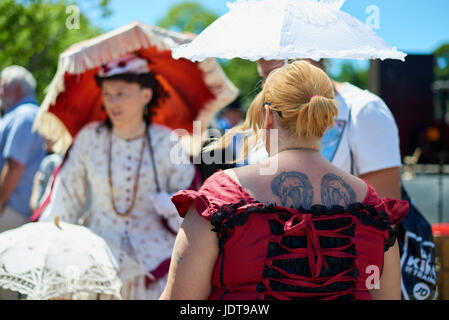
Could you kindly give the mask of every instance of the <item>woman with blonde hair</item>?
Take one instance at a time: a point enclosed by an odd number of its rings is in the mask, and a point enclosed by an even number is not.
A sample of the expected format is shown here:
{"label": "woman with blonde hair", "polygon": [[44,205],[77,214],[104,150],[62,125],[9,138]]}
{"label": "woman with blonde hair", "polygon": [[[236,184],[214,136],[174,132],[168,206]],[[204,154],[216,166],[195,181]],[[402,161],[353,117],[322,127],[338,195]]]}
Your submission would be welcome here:
{"label": "woman with blonde hair", "polygon": [[[161,299],[393,299],[400,299],[400,270],[398,246],[391,226],[405,217],[409,205],[403,201],[379,198],[376,192],[368,183],[337,168],[320,155],[319,142],[325,131],[332,123],[337,110],[331,81],[323,71],[304,61],[298,61],[271,72],[263,88],[250,107],[245,123],[231,131],[212,147],[221,147],[232,141],[232,136],[240,132],[252,132],[242,157],[245,157],[249,149],[262,139],[270,156],[265,162],[235,169],[217,172],[207,180],[199,191],[180,191],[172,199],[180,215],[185,218],[174,247],[167,285]],[[260,174],[266,166],[277,169],[268,174]],[[273,132],[278,132],[277,139],[273,138]]]}

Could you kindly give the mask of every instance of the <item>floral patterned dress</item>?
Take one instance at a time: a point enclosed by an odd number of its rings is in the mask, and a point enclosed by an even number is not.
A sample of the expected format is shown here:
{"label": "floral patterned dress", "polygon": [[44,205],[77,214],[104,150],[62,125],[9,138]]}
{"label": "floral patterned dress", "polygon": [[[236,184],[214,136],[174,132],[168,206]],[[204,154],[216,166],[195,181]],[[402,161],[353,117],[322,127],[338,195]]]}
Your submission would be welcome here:
{"label": "floral patterned dress", "polygon": [[[145,137],[129,141],[120,138],[100,123],[94,123],[86,126],[77,136],[62,168],[56,178],[50,201],[39,221],[53,221],[56,215],[65,222],[84,225],[106,240],[120,266],[120,277],[123,283],[122,292],[123,299],[158,299],[166,285],[166,273],[160,271],[170,258],[176,236],[170,230],[177,230],[182,220],[178,216],[176,210],[170,201],[170,195],[177,191],[191,186],[195,171],[187,156],[181,149],[175,136],[169,128],[153,124],[149,128],[158,182],[162,192],[158,194],[156,179],[148,141]],[[124,213],[131,206],[142,146],[142,139],[146,139],[142,161],[135,205],[128,216],[119,215],[114,210],[110,191],[108,168],[108,153],[111,140],[111,171],[114,199],[118,213]],[[157,280],[148,283],[147,272],[155,273]],[[91,190],[90,204],[85,208],[89,190]]]}

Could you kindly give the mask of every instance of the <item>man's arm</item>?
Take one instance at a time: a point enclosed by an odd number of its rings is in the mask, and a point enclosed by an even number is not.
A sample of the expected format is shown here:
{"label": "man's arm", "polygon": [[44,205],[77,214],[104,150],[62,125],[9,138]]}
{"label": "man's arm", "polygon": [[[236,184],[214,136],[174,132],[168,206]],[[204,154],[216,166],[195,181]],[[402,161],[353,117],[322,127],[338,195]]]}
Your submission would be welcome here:
{"label": "man's arm", "polygon": [[389,250],[384,253],[384,259],[383,270],[382,274],[380,278],[379,289],[373,289],[369,291],[373,300],[401,300],[401,272],[400,261],[399,246],[397,240],[394,245],[395,246],[390,247]]}
{"label": "man's arm", "polygon": [[401,199],[401,171],[400,167],[395,167],[367,173],[359,176],[367,181],[371,184],[381,198],[385,197],[395,199]]}
{"label": "man's arm", "polygon": [[25,170],[25,165],[11,158],[9,158],[4,166],[1,174],[0,197],[0,207],[3,208],[16,188]]}
{"label": "man's arm", "polygon": [[353,152],[354,158],[354,166],[360,177],[368,181],[374,188],[380,197],[386,197],[394,199],[401,199],[401,160],[399,136],[398,128],[391,112],[382,100],[372,98],[373,100],[359,108],[353,110],[351,126],[350,143],[350,147]]}

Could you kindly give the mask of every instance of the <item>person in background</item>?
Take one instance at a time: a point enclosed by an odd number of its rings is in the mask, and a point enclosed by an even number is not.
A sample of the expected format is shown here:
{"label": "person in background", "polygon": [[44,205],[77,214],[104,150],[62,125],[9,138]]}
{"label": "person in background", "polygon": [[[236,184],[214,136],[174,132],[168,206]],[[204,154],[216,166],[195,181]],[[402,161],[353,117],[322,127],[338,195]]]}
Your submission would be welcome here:
{"label": "person in background", "polygon": [[[324,157],[335,165],[343,170],[366,180],[372,185],[381,197],[387,197],[395,199],[401,199],[401,190],[400,171],[402,164],[400,150],[398,128],[392,113],[382,99],[367,90],[360,89],[349,83],[342,83],[332,80],[337,102],[338,114],[334,120],[334,125],[323,135],[321,152]],[[275,60],[266,61],[262,59],[258,61],[258,73],[265,79],[272,71],[282,66],[284,62]],[[324,65],[322,61],[310,60],[306,60],[324,70]]]}
{"label": "person in background", "polygon": [[[400,299],[401,295],[399,250],[391,224],[398,223],[407,213],[409,204],[405,201],[380,198],[369,183],[350,174],[330,163],[319,152],[320,140],[327,128],[333,124],[337,111],[332,82],[322,70],[305,61],[297,61],[270,73],[261,92],[251,104],[245,123],[233,129],[209,148],[226,146],[236,134],[247,131],[263,139],[270,157],[261,163],[215,173],[203,185],[199,191],[183,190],[173,196],[172,200],[181,216],[185,218],[174,247],[167,285],[160,299],[190,300],[203,299],[249,300],[256,299]],[[277,167],[274,173],[260,174],[267,163],[270,168]],[[273,141],[268,131],[278,131],[278,139]],[[371,282],[372,269],[377,270],[377,278]],[[279,145],[275,152],[269,147],[273,144]]]}
{"label": "person in background", "polygon": [[[239,136],[235,136],[232,143],[226,149],[220,150],[213,150],[207,154],[208,158],[214,159],[214,163],[205,163],[204,159],[206,155],[204,152],[200,154],[201,159],[198,169],[200,173],[202,183],[213,174],[219,170],[225,170],[239,166],[234,161],[239,158],[238,151],[240,146],[241,140]],[[241,97],[239,96],[232,102],[213,118],[209,126],[209,132],[220,133],[220,137],[226,133],[229,130],[241,123],[243,119],[244,113],[241,103]],[[217,138],[215,135],[208,138],[210,139],[205,142],[203,147],[205,147],[212,142],[211,138]],[[220,153],[220,156],[219,156],[215,153]]]}
{"label": "person in background", "polygon": [[220,112],[220,116],[218,121],[218,125],[220,129],[224,134],[226,130],[229,130],[241,123],[243,119],[244,113],[242,109],[241,102],[241,98],[240,96]]}
{"label": "person in background", "polygon": [[[170,194],[191,186],[195,171],[186,153],[179,154],[182,164],[175,164],[170,157],[172,149],[176,147],[178,142],[171,139],[172,130],[152,122],[152,115],[159,106],[166,93],[145,59],[133,53],[105,63],[95,78],[103,94],[103,102],[107,117],[106,121],[89,123],[76,136],[72,146],[56,177],[49,200],[38,222],[54,221],[58,215],[63,222],[83,225],[105,239],[119,265],[119,275],[123,283],[121,294],[124,300],[157,300],[165,286],[172,249],[180,222],[177,212],[170,200]],[[90,193],[91,201],[87,213],[85,209]],[[107,295],[101,295],[99,299],[112,299]],[[98,298],[90,295],[89,300]]]}
{"label": "person in background", "polygon": [[33,213],[39,206],[42,200],[48,196],[50,190],[52,178],[54,172],[56,168],[60,165],[63,160],[63,156],[60,154],[52,152],[52,147],[53,143],[45,139],[47,155],[42,161],[37,172],[36,173],[33,182],[32,195],[31,193],[30,206]]}
{"label": "person in background", "polygon": [[[33,178],[41,161],[45,155],[44,140],[38,133],[33,133],[32,128],[35,117],[38,111],[38,106],[35,96],[36,82],[32,74],[22,66],[9,66],[2,71],[0,77],[0,103],[3,115],[0,122],[0,232],[4,232],[21,226],[27,223],[31,215],[30,201]],[[8,290],[0,289],[0,300],[15,300],[19,298],[18,293]]]}
{"label": "person in background", "polygon": [[0,232],[19,227],[28,222],[32,212],[29,206],[34,176],[42,160],[46,154],[44,139],[37,133],[32,131],[33,122],[38,111],[38,106],[35,96],[36,82],[32,74],[22,66],[11,66],[1,71],[0,86],[0,96],[5,114],[0,120],[0,167],[1,171],[0,192]]}

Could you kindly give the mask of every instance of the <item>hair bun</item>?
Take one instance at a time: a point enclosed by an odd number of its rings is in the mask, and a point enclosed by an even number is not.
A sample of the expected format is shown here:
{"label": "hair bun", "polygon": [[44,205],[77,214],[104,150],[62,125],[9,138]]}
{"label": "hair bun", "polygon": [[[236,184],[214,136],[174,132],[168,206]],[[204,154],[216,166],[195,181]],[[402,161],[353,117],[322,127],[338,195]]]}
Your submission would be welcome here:
{"label": "hair bun", "polygon": [[339,113],[334,99],[329,99],[320,95],[313,95],[309,103],[308,103],[302,107],[298,114],[296,128],[297,134],[301,137],[311,137],[313,136],[321,138],[329,127],[333,125],[334,121],[334,117]]}

